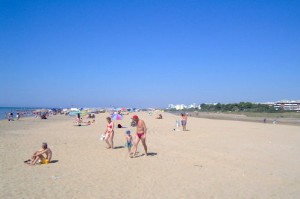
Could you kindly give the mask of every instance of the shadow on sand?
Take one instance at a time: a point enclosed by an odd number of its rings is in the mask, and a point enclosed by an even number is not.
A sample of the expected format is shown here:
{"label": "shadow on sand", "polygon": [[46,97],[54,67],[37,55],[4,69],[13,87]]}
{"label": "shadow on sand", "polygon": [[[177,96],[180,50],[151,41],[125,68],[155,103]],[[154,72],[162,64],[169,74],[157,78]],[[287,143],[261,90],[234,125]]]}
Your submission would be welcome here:
{"label": "shadow on sand", "polygon": [[[156,156],[157,154],[158,153],[148,152],[148,157],[152,156]],[[135,157],[130,157],[132,158],[136,158],[141,157],[146,155],[144,154],[140,154],[138,155],[133,156]]]}
{"label": "shadow on sand", "polygon": [[156,156],[157,154],[158,153],[150,152],[149,151],[148,156]]}
{"label": "shadow on sand", "polygon": [[121,149],[126,147],[123,146],[117,146],[112,149]]}

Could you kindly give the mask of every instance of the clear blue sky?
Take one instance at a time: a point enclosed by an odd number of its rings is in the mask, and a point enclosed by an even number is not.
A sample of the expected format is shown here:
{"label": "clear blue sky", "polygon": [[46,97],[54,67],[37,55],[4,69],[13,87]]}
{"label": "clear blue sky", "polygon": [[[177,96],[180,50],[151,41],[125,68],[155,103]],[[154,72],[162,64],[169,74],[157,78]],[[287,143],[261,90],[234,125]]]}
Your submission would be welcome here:
{"label": "clear blue sky", "polygon": [[224,103],[246,101],[257,102],[274,101],[284,99],[300,99],[300,1],[295,0],[247,1],[179,1],[175,0],[95,1],[62,1],[58,0],[26,1],[0,0],[0,65],[1,69],[0,88],[0,106],[43,106],[68,107],[72,105],[80,107],[106,106],[149,107],[165,107],[169,104],[215,102]]}

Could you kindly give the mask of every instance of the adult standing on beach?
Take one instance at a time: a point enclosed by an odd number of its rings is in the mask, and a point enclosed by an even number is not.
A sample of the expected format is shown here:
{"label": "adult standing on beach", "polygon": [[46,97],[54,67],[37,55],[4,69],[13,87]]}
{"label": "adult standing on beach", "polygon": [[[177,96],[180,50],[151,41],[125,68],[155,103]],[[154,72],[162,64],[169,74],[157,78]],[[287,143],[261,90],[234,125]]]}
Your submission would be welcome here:
{"label": "adult standing on beach", "polygon": [[13,113],[11,112],[9,112],[7,117],[8,121],[14,121],[13,117]]}
{"label": "adult standing on beach", "polygon": [[76,122],[78,126],[81,126],[81,122],[82,122],[81,118],[80,113],[77,113]]}
{"label": "adult standing on beach", "polygon": [[187,117],[187,115],[183,113],[181,115],[181,124],[184,132],[185,131],[186,131]]}
{"label": "adult standing on beach", "polygon": [[146,138],[146,133],[147,129],[144,121],[139,119],[140,118],[136,115],[134,115],[131,119],[133,120],[136,125],[136,138],[134,142],[134,145],[132,149],[132,156],[130,157],[135,157],[138,145],[140,140],[141,140],[142,143],[144,148],[145,153],[146,157],[148,155],[147,151]]}
{"label": "adult standing on beach", "polygon": [[108,146],[107,149],[111,149],[115,148],[113,146],[114,128],[114,123],[112,121],[111,117],[107,117],[106,119],[108,124],[107,125],[105,135],[105,140]]}

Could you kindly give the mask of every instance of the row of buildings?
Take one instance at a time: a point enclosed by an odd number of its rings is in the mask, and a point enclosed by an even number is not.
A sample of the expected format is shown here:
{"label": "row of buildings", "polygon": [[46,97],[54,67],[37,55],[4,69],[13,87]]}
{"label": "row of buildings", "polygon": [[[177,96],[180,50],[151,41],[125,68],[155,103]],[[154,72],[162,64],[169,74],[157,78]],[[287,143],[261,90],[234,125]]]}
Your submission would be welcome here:
{"label": "row of buildings", "polygon": [[196,104],[197,103],[193,103],[189,105],[181,104],[176,104],[178,105],[170,104],[168,105],[168,109],[174,109],[178,110],[189,109],[196,108],[201,109],[201,106]]}
{"label": "row of buildings", "polygon": [[[300,100],[283,100],[275,102],[270,102],[262,103],[260,104],[265,104],[271,106],[273,106],[275,110],[295,111],[300,111]],[[176,104],[178,105],[170,104],[168,105],[168,109],[174,109],[179,110],[196,108],[201,109],[201,107],[199,104],[193,103],[189,105],[181,104]]]}
{"label": "row of buildings", "polygon": [[273,106],[275,106],[273,107],[277,110],[294,111],[300,111],[300,100],[283,100],[281,101],[276,102],[270,105]]}

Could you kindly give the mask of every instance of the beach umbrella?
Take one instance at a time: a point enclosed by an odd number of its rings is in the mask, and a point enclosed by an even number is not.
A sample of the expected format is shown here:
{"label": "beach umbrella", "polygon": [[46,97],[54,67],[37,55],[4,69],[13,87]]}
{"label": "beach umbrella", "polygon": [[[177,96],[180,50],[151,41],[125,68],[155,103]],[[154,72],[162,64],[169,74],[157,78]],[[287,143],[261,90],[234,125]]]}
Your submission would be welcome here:
{"label": "beach umbrella", "polygon": [[88,114],[88,110],[83,110],[80,112],[81,116],[86,116]]}
{"label": "beach umbrella", "polygon": [[86,116],[88,113],[88,111],[84,111],[86,110],[82,111],[73,111],[69,112],[69,114],[67,115],[72,116],[77,116],[77,114],[80,114],[81,118],[82,116]]}
{"label": "beach umbrella", "polygon": [[38,109],[32,112],[36,113],[43,112],[48,112],[48,110],[46,109]]}
{"label": "beach umbrella", "polygon": [[80,111],[72,111],[67,114],[70,116],[77,116],[77,114],[80,114]]}
{"label": "beach umbrella", "polygon": [[123,116],[119,114],[112,114],[111,116],[112,120],[122,120],[123,118]]}
{"label": "beach umbrella", "polygon": [[126,111],[128,109],[124,108],[117,108],[116,111]]}

